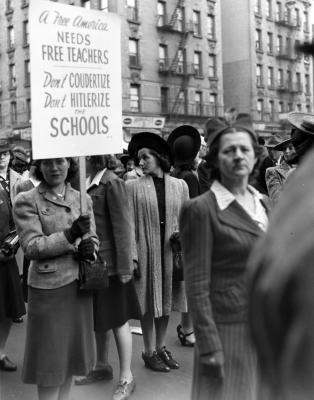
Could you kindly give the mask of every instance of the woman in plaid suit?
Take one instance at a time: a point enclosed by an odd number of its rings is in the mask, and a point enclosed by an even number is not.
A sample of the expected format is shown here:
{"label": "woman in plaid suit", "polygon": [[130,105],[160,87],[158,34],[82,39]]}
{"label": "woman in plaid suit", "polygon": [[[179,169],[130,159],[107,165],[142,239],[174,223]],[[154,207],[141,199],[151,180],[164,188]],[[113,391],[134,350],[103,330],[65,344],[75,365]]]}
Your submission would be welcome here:
{"label": "woman in plaid suit", "polygon": [[186,202],[181,210],[180,221],[180,229],[184,256],[185,278],[189,309],[193,320],[196,338],[195,360],[192,395],[193,400],[207,399],[216,400],[255,400],[257,392],[257,360],[249,338],[247,326],[247,300],[246,267],[248,257],[255,242],[266,228],[268,219],[263,196],[247,183],[257,161],[258,147],[255,133],[250,123],[239,119],[232,125],[221,127],[211,136],[210,151],[207,157],[213,168],[214,181],[210,190],[200,196]]}

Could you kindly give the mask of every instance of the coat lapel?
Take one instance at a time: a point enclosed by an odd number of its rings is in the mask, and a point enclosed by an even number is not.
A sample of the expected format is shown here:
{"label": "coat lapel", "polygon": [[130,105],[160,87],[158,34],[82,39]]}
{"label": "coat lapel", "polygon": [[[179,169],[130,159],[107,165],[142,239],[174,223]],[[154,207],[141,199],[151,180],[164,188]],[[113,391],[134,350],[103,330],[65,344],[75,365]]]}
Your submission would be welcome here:
{"label": "coat lapel", "polygon": [[262,230],[258,226],[246,212],[237,201],[233,201],[227,208],[223,210],[219,209],[218,204],[217,207],[218,211],[217,212],[218,218],[221,223],[232,227],[238,229],[245,231],[258,236],[261,234]]}
{"label": "coat lapel", "polygon": [[41,183],[38,188],[39,191],[47,201],[48,201],[59,206],[65,207],[70,209],[73,202],[74,201],[73,190],[69,184],[66,185],[65,196],[65,200],[61,200],[56,196],[49,192],[47,186],[43,183]]}

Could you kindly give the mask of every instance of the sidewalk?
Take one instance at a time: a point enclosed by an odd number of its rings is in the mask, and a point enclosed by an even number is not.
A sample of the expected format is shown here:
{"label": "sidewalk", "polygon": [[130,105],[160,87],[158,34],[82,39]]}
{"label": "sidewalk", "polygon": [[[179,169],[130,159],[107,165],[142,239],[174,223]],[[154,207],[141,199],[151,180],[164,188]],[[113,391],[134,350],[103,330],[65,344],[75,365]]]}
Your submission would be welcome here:
{"label": "sidewalk", "polygon": [[[182,347],[177,339],[176,328],[180,318],[180,313],[173,313],[170,320],[168,332],[168,339],[167,344],[169,349],[180,364],[180,370],[173,370],[169,373],[159,373],[146,369],[141,358],[142,347],[142,336],[133,334],[133,351],[132,368],[136,379],[137,387],[130,399],[137,400],[190,400],[193,359],[193,349]],[[37,400],[36,386],[30,385],[26,385],[22,383],[20,378],[24,344],[26,323],[19,324],[13,324],[7,347],[7,353],[12,360],[18,363],[18,371],[13,373],[8,373],[0,372],[0,400]],[[71,400],[110,400],[117,382],[118,376],[118,358],[113,336],[112,335],[110,354],[110,361],[114,370],[114,380],[107,383],[102,382],[86,386],[73,386]],[[131,321],[131,325],[139,325],[137,321]]]}

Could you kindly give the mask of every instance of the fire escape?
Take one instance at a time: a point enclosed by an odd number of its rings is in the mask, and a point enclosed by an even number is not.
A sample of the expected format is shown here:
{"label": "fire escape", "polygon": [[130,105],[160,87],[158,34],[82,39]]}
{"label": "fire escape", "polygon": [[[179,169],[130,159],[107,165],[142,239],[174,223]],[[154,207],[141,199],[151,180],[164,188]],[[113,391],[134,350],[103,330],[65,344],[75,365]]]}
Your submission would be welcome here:
{"label": "fire escape", "polygon": [[[184,0],[178,0],[175,6],[175,8],[170,18],[168,20],[167,15],[159,15],[158,25],[158,29],[165,32],[176,33],[180,35],[175,54],[172,59],[167,59],[159,60],[159,72],[165,76],[165,78],[172,76],[180,77],[181,83],[172,103],[169,108],[169,119],[174,118],[180,114],[180,106],[184,105],[184,108],[186,108],[184,104],[186,100],[185,96],[189,81],[190,76],[194,74],[194,69],[192,63],[187,63],[186,58],[185,49],[189,36],[189,34],[193,32],[193,28],[192,24],[186,22],[183,13]],[[185,109],[182,114],[187,112]]]}

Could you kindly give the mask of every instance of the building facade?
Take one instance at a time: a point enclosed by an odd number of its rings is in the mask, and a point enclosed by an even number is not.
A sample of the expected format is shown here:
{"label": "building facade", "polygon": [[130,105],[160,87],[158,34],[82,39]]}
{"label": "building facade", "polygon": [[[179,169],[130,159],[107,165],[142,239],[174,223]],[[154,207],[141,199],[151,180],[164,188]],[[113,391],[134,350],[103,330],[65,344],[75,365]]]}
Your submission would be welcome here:
{"label": "building facade", "polygon": [[244,0],[233,2],[221,0],[222,20],[223,75],[224,85],[224,99],[226,107],[236,107],[240,111],[250,113],[253,117],[256,129],[266,136],[272,133],[281,132],[287,113],[292,111],[313,112],[313,75],[312,58],[300,54],[295,51],[296,44],[312,40],[311,26],[310,22],[311,2],[307,0]]}
{"label": "building facade", "polygon": [[[125,0],[58,0],[62,3],[116,13],[120,15],[122,20],[122,93],[124,138],[127,143],[133,134],[139,131],[148,130],[167,136],[172,129],[181,124],[192,124],[202,130],[205,121],[209,116],[223,116],[223,96],[220,6],[218,0],[196,0],[192,2],[181,0],[155,1]],[[5,0],[0,3],[0,136],[8,136],[15,140],[31,140],[30,61],[28,33],[28,0]]]}

